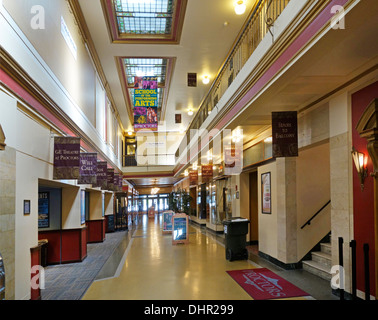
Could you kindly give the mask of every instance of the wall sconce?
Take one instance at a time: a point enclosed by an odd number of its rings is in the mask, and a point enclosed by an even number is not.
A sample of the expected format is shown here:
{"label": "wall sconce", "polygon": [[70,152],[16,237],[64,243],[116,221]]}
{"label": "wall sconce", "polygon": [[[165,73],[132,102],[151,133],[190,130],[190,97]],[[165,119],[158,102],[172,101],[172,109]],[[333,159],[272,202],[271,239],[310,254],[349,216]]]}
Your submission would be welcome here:
{"label": "wall sconce", "polygon": [[359,152],[353,147],[352,151],[352,155],[354,162],[356,168],[360,179],[361,187],[361,191],[365,190],[364,189],[364,180],[366,179],[368,170],[367,169],[367,157],[364,153],[360,152]]}
{"label": "wall sconce", "polygon": [[191,109],[188,111],[188,115],[191,116],[193,115],[193,111]]}
{"label": "wall sconce", "polygon": [[244,14],[244,13],[246,9],[245,1],[243,0],[238,0],[235,4],[235,12],[237,15],[241,15]]}

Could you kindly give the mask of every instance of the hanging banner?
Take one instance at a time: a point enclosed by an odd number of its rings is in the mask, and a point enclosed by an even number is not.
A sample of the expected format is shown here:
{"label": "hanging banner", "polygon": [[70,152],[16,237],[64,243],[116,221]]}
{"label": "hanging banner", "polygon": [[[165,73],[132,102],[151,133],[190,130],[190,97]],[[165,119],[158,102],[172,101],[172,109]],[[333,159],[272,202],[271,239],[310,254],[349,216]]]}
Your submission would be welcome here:
{"label": "hanging banner", "polygon": [[158,88],[157,77],[135,77],[134,96],[134,130],[135,132],[146,129],[153,131],[157,131],[158,127],[158,110],[157,112],[158,104]]}
{"label": "hanging banner", "polygon": [[78,184],[89,184],[96,185],[97,181],[97,153],[81,153],[80,156],[80,176],[78,180]]}
{"label": "hanging banner", "polygon": [[198,185],[198,170],[190,170],[189,173],[189,179],[190,185]]}
{"label": "hanging banner", "polygon": [[294,157],[298,156],[298,139],[297,116],[297,112],[296,111],[292,112],[272,112],[272,127],[273,149],[273,157]]}
{"label": "hanging banner", "polygon": [[107,190],[112,191],[114,191],[114,169],[107,168]]}
{"label": "hanging banner", "polygon": [[123,176],[121,172],[119,175],[118,187],[118,191],[121,192],[122,192],[123,186]]}
{"label": "hanging banner", "polygon": [[80,175],[80,138],[72,137],[54,137],[54,157],[53,180],[66,180],[79,179]]}
{"label": "hanging banner", "polygon": [[96,183],[91,185],[93,186],[91,187],[99,187],[103,190],[107,190],[107,162],[105,161],[97,161],[96,181]]}
{"label": "hanging banner", "polygon": [[201,166],[202,178],[202,182],[208,182],[212,181],[213,175],[213,165],[211,164],[207,165],[203,165]]}
{"label": "hanging banner", "polygon": [[114,173],[114,181],[113,179],[114,183],[114,187],[113,191],[119,192],[118,191],[119,180],[120,178],[118,173]]}

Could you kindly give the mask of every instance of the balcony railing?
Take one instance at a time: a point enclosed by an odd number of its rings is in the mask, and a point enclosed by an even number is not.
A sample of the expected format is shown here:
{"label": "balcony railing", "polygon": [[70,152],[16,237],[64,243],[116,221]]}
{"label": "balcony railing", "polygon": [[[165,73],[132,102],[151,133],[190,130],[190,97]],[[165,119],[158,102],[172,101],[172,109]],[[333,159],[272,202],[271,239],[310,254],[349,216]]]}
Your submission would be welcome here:
{"label": "balcony railing", "polygon": [[184,150],[190,141],[190,129],[199,129],[213,109],[217,106],[218,102],[239,73],[257,47],[268,32],[276,20],[280,15],[290,1],[291,0],[260,0],[256,4],[250,17],[239,37],[235,43],[230,53],[213,83],[208,93],[201,104],[200,107],[186,133],[186,137],[184,137],[182,142],[176,153],[176,159],[180,156],[180,150]]}

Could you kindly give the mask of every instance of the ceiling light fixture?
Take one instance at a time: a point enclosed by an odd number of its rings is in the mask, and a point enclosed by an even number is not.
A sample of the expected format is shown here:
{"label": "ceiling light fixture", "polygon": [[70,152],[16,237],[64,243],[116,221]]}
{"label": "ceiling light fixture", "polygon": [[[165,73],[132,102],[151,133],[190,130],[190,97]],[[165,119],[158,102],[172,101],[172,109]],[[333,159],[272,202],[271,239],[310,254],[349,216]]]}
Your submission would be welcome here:
{"label": "ceiling light fixture", "polygon": [[245,1],[243,0],[238,0],[235,4],[235,12],[237,15],[241,15],[244,14],[244,13],[246,9]]}
{"label": "ceiling light fixture", "polygon": [[204,77],[203,75],[203,80],[202,81],[204,85],[205,83],[205,85],[209,83],[210,81],[209,77],[210,76],[206,75]]}
{"label": "ceiling light fixture", "polygon": [[188,111],[188,115],[191,116],[193,115],[193,111],[191,109]]}

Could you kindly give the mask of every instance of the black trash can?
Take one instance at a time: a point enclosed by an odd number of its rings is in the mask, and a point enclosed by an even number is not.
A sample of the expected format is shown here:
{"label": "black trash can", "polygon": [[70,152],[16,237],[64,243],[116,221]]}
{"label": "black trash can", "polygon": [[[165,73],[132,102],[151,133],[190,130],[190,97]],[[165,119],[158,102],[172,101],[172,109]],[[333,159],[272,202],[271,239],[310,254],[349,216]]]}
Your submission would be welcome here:
{"label": "black trash can", "polygon": [[43,239],[38,241],[38,244],[41,248],[41,265],[42,267],[46,267],[47,265],[47,253],[48,241],[47,239]]}
{"label": "black trash can", "polygon": [[246,236],[248,233],[248,224],[251,222],[247,219],[239,217],[233,217],[223,221],[225,237],[225,241],[226,259],[230,261],[237,260],[244,260],[248,259],[248,251],[246,248]]}

